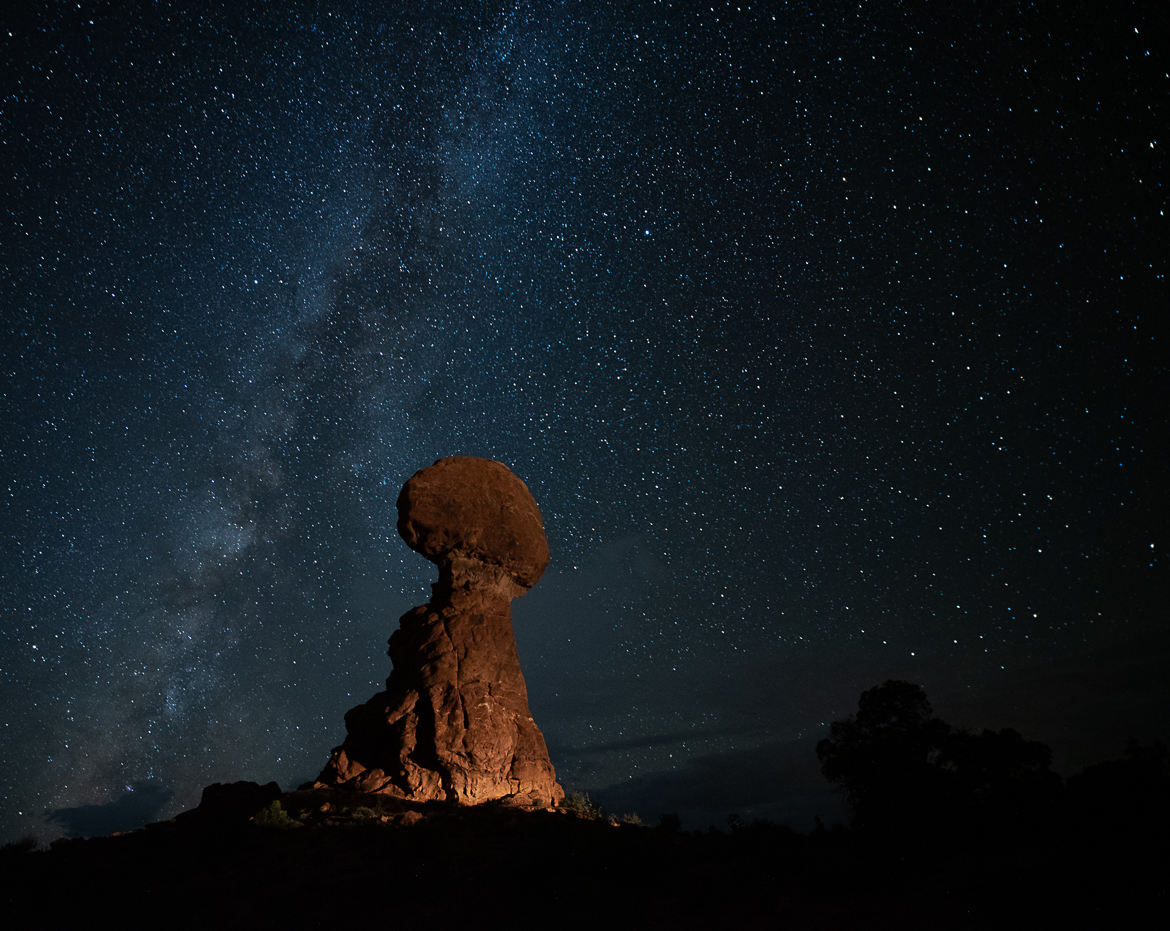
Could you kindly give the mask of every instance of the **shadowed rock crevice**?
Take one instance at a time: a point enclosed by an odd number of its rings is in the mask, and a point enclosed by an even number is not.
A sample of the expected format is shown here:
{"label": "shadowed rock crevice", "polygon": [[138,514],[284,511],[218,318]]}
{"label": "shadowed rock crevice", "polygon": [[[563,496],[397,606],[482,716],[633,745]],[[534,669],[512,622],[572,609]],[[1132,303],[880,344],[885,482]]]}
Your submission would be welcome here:
{"label": "shadowed rock crevice", "polygon": [[563,797],[542,736],[531,715],[513,633],[509,602],[527,591],[542,575],[550,557],[539,511],[526,485],[500,462],[453,456],[420,471],[407,482],[398,500],[398,530],[408,544],[440,567],[429,604],[408,610],[388,642],[393,668],[385,690],[346,714],[347,738],[335,751],[313,787],[337,786],[418,801],[440,800],[466,805],[504,798],[520,805],[551,806]]}

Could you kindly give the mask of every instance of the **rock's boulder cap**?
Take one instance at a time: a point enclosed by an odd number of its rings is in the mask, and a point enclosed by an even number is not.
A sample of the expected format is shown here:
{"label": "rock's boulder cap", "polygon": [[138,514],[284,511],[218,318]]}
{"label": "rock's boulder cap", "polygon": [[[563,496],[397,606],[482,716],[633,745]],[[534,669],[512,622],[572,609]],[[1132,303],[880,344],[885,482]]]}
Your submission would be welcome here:
{"label": "rock's boulder cap", "polygon": [[399,533],[410,547],[440,565],[461,556],[500,567],[525,590],[535,585],[549,562],[549,550],[539,510],[526,484],[505,465],[497,461],[473,457],[447,457],[414,474],[406,483],[397,501]]}

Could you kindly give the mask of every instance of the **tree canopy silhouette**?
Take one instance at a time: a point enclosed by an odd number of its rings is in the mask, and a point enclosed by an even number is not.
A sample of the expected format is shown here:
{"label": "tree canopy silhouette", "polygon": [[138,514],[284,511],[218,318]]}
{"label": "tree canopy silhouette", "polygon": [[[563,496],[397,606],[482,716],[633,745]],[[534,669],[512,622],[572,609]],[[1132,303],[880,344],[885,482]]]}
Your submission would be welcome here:
{"label": "tree canopy silhouette", "polygon": [[1027,740],[1011,729],[973,733],[955,729],[935,716],[922,686],[892,679],[861,694],[857,713],[831,725],[830,736],[818,743],[817,752],[825,777],[843,788],[856,827],[868,830],[918,835],[943,831],[970,834],[1012,831],[1041,823],[1059,794],[1060,778],[1050,771],[1051,751],[1042,743]]}
{"label": "tree canopy silhouette", "polygon": [[949,731],[948,725],[936,718],[922,688],[909,682],[890,680],[861,694],[857,714],[831,724],[830,737],[817,743],[817,752],[825,778],[842,786],[856,826],[862,827],[884,827],[888,821],[910,817],[923,810],[923,800],[938,793],[937,783],[940,773],[937,763],[941,745]]}

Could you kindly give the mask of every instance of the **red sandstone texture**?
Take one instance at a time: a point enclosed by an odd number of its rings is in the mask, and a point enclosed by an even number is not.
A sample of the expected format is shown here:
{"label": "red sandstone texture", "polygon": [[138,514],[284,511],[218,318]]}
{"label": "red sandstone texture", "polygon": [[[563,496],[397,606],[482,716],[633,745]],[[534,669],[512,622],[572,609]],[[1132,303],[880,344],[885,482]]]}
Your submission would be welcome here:
{"label": "red sandstone texture", "polygon": [[430,603],[407,611],[389,642],[393,668],[384,691],[346,713],[347,738],[334,752],[314,787],[339,786],[418,801],[442,800],[466,805],[501,799],[522,805],[548,807],[563,799],[542,735],[530,712],[512,628],[510,601],[526,592],[541,577],[550,557],[538,507],[525,484],[500,462],[468,457],[449,457],[413,475],[398,498],[398,530],[409,545],[439,566],[439,576]]}

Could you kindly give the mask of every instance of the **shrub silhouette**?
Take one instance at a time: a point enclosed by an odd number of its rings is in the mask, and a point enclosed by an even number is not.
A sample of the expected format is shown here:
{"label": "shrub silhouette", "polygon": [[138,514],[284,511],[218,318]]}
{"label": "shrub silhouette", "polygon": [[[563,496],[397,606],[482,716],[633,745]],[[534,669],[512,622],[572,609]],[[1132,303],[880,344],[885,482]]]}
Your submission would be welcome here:
{"label": "shrub silhouette", "polygon": [[1025,740],[1016,730],[1004,729],[999,731],[985,730],[978,734],[950,731],[942,745],[939,762],[950,778],[945,786],[949,812],[966,832],[990,836],[999,833],[1045,828],[1056,815],[1055,806],[1061,796],[1061,779],[1049,769],[1052,756],[1050,748],[1039,742]]}
{"label": "shrub silhouette", "polygon": [[658,827],[661,832],[668,834],[677,834],[681,829],[681,819],[678,813],[672,812],[665,812],[660,814]]}
{"label": "shrub silhouette", "polygon": [[284,810],[279,800],[274,800],[258,811],[254,817],[254,822],[258,825],[265,828],[284,829],[297,828],[302,826],[300,822],[290,817],[288,813]]}
{"label": "shrub silhouette", "polygon": [[4,844],[0,849],[0,864],[5,864],[9,861],[19,859],[37,849],[37,840],[31,836],[27,836],[15,841]]}

